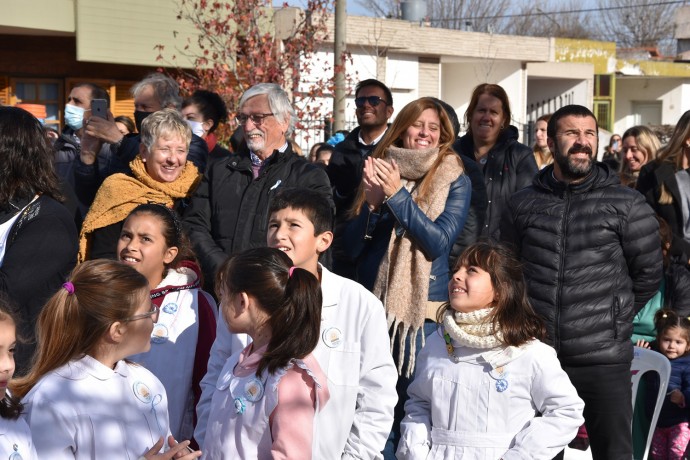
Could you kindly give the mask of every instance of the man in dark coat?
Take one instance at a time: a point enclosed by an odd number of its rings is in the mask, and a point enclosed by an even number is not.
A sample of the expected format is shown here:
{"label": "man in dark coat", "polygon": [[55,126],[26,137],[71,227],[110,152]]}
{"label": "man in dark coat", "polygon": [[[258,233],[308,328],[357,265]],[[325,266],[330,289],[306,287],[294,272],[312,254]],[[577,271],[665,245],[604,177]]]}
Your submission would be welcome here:
{"label": "man in dark coat", "polygon": [[312,189],[324,194],[332,204],[330,183],[323,169],[307,162],[307,160],[293,152],[287,139],[293,131],[296,115],[287,95],[278,85],[262,83],[254,86],[243,94],[236,121],[243,128],[244,138],[237,152],[211,163],[183,216],[183,224],[189,235],[203,270],[207,289],[213,281],[216,272],[229,255],[251,248],[265,246],[268,220],[268,208],[272,197],[283,187],[302,187]]}
{"label": "man in dark coat", "polygon": [[630,366],[634,351],[631,339],[633,317],[657,291],[663,275],[662,259],[657,220],[641,194],[621,185],[616,173],[593,159],[598,147],[598,125],[591,111],[583,106],[569,105],[558,110],[548,122],[548,146],[554,154],[555,163],[540,171],[531,186],[514,194],[503,217],[500,228],[502,240],[514,244],[523,262],[530,300],[537,313],[545,319],[549,340],[556,350],[561,363],[585,404],[584,416],[594,459],[618,460],[632,458],[631,422],[632,410]]}
{"label": "man in dark coat", "polygon": [[354,279],[354,268],[346,255],[347,249],[342,246],[342,233],[344,224],[347,219],[347,214],[353,202],[361,181],[364,161],[373,151],[376,145],[384,136],[388,127],[388,121],[394,112],[392,94],[390,89],[383,83],[375,79],[368,79],[359,82],[356,86],[355,93],[356,116],[359,126],[352,131],[344,140],[336,145],[326,169],[332,186],[336,210],[336,216],[335,237],[333,245],[333,271],[339,275]]}

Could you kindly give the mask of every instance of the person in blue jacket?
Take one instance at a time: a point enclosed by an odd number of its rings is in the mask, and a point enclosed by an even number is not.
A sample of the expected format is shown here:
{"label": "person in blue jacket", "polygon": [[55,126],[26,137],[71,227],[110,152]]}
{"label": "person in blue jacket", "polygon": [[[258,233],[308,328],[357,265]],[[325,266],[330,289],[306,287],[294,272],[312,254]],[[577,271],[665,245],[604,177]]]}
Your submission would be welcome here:
{"label": "person in blue jacket", "polygon": [[356,270],[356,279],[380,298],[385,307],[398,371],[402,375],[398,383],[399,404],[396,408],[396,421],[392,438],[396,440],[399,421],[402,417],[407,386],[413,374],[416,353],[423,347],[425,337],[435,330],[435,319],[438,308],[448,300],[447,284],[449,279],[448,260],[450,249],[463,227],[470,204],[471,182],[465,173],[462,160],[453,150],[454,132],[447,114],[436,99],[423,97],[405,106],[371,156],[365,160],[363,178],[350,211],[350,219],[343,236]]}

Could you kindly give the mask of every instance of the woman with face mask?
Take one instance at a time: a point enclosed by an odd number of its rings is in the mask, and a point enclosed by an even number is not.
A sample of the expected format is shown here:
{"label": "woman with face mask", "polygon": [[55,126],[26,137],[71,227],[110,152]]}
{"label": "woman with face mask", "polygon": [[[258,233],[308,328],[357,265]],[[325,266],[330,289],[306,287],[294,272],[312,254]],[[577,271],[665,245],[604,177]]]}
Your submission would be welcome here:
{"label": "woman with face mask", "polygon": [[217,136],[214,133],[219,124],[227,120],[227,108],[223,100],[217,93],[205,90],[197,90],[188,98],[183,101],[182,106],[181,113],[183,117],[191,127],[193,133],[206,141],[208,148],[210,158],[225,157],[231,153],[219,144]]}

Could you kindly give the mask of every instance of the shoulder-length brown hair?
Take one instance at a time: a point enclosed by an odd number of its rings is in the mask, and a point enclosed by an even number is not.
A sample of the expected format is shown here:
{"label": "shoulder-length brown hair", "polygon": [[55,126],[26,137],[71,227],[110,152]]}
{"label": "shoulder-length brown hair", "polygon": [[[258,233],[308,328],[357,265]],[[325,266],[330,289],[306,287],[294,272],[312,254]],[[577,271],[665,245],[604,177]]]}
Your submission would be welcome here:
{"label": "shoulder-length brown hair", "polygon": [[[645,156],[645,164],[653,161],[657,156],[660,146],[659,140],[652,130],[645,126],[639,125],[627,129],[621,137],[621,143],[628,137],[634,137],[637,148],[643,152]],[[628,162],[624,160],[621,165],[621,176],[629,176],[633,175],[629,168]]]}
{"label": "shoulder-length brown hair", "polygon": [[[436,111],[440,119],[439,154],[436,160],[420,183],[418,195],[415,201],[419,202],[424,200],[430,184],[436,171],[446,155],[455,155],[461,164],[460,157],[453,151],[452,146],[455,140],[455,136],[452,124],[446,111],[434,98],[424,97],[409,103],[401,110],[381,141],[377,145],[372,155],[373,158],[384,158],[387,150],[391,146],[402,147],[402,136],[409,127],[414,124],[425,110],[431,109]],[[351,218],[359,215],[362,206],[366,200],[364,192],[364,184],[362,180],[352,207],[349,213]]]}
{"label": "shoulder-length brown hair", "polygon": [[660,162],[668,162],[674,165],[676,171],[683,169],[683,154],[684,150],[688,146],[684,144],[690,137],[690,110],[687,110],[681,117],[675,127],[670,139],[666,145],[660,148],[657,154],[657,160]]}
{"label": "shoulder-length brown hair", "polygon": [[[529,301],[521,264],[513,252],[502,244],[492,243],[482,241],[469,246],[462,254],[456,264],[455,270],[463,266],[476,266],[489,273],[493,289],[497,299],[489,318],[493,326],[493,331],[501,331],[503,338],[503,346],[520,346],[535,338],[541,340],[546,336],[546,332],[543,320],[534,311]],[[442,323],[445,312],[451,308],[449,303],[445,303],[439,310],[437,314],[437,322]]]}
{"label": "shoulder-length brown hair", "polygon": [[74,359],[78,359],[94,351],[112,324],[118,321],[122,321],[134,314],[139,306],[136,302],[143,296],[149,296],[148,280],[133,268],[118,261],[99,259],[82,263],[74,269],[69,279],[73,286],[73,293],[68,292],[63,286],[48,301],[39,315],[36,334],[38,343],[37,353],[30,371],[26,376],[13,382],[12,392],[19,397],[25,396],[44,375]]}
{"label": "shoulder-length brown hair", "polygon": [[464,116],[465,116],[465,121],[468,128],[467,133],[472,135],[470,122],[473,113],[477,107],[481,95],[487,94],[496,98],[501,101],[504,117],[502,124],[501,131],[510,125],[512,119],[512,115],[508,96],[506,92],[500,85],[487,83],[483,83],[475,87],[472,94],[470,102]]}

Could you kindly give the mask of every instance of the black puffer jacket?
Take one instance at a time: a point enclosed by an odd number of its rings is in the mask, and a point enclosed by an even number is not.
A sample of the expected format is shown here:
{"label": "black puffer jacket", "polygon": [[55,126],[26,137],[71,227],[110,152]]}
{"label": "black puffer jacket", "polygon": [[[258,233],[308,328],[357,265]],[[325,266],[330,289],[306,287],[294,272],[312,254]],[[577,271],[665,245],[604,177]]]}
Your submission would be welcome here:
{"label": "black puffer jacket", "polygon": [[232,154],[225,159],[220,159],[211,163],[183,215],[183,225],[188,233],[203,269],[206,283],[212,282],[218,269],[228,256],[247,249],[266,245],[269,203],[275,193],[285,187],[304,187],[323,193],[332,204],[331,187],[325,172],[294,153],[289,144],[285,152],[275,151],[267,161],[258,177],[254,179],[248,150],[244,147],[239,154]]}
{"label": "black puffer jacket", "polygon": [[[533,153],[531,148],[518,142],[518,129],[511,125],[502,131],[495,145],[491,148],[486,157],[486,163],[482,166],[488,199],[488,203],[482,236],[496,237],[502,213],[510,197],[516,192],[530,185],[538,169]],[[476,160],[474,153],[474,143],[470,134],[466,134],[453,144],[455,151]]]}
{"label": "black puffer jacket", "polygon": [[511,199],[501,224],[501,239],[514,244],[524,265],[529,297],[535,310],[545,319],[549,339],[564,364],[575,365],[614,364],[629,363],[632,358],[632,321],[634,316],[656,292],[663,276],[663,266],[657,219],[641,194],[620,184],[617,175],[602,163],[596,163],[589,177],[579,184],[568,185],[555,180],[552,165],[542,170],[536,177],[532,186],[517,193]]}

